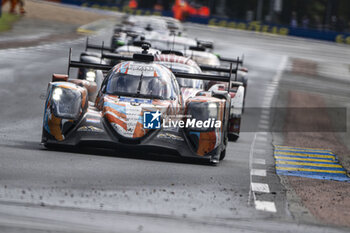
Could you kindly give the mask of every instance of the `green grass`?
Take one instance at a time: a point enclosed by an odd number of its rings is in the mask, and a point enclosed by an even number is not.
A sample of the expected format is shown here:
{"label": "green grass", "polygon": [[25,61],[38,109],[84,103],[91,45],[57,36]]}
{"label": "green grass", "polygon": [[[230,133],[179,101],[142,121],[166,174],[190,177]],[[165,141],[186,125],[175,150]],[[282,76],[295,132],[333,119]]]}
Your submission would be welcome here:
{"label": "green grass", "polygon": [[19,15],[15,15],[7,13],[2,13],[0,20],[0,32],[6,31],[10,29],[11,29],[12,25],[21,17]]}

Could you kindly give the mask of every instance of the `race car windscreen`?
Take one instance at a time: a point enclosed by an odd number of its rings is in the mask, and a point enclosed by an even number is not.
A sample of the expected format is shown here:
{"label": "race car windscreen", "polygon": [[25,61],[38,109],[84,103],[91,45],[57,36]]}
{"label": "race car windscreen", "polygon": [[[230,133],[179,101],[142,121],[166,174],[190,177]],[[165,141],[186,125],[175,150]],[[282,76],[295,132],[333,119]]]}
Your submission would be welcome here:
{"label": "race car windscreen", "polygon": [[190,56],[192,60],[193,60],[199,64],[201,65],[216,66],[220,66],[220,61],[216,55],[209,53],[203,53],[195,51],[191,51],[187,50],[183,53],[187,56]]}
{"label": "race car windscreen", "polygon": [[192,88],[201,89],[203,88],[203,81],[191,79],[177,78],[178,84],[179,82],[180,87]]}
{"label": "race car windscreen", "polygon": [[184,49],[185,45],[176,43],[172,43],[171,41],[164,41],[152,40],[151,42],[153,47],[160,50],[180,50]]}
{"label": "race car windscreen", "polygon": [[160,37],[155,38],[155,37],[146,38],[152,45],[152,47],[161,50],[171,50],[180,51],[186,49],[187,49],[191,46],[196,46],[196,42],[194,41],[186,40],[182,39],[184,38],[178,39],[180,37],[175,37],[178,38],[174,40],[174,38],[170,36],[169,37],[165,37],[159,38]]}
{"label": "race car windscreen", "polygon": [[161,77],[147,76],[142,74],[140,75],[133,75],[121,73],[112,73],[109,78],[106,89],[106,93],[116,95],[155,99],[162,99],[162,100],[175,98],[175,92],[171,82],[165,78]]}
{"label": "race car windscreen", "polygon": [[[169,62],[161,62],[158,64],[161,64],[172,70],[174,72],[190,73],[194,74],[198,74],[201,72],[199,67],[193,67],[188,65],[175,63]],[[177,78],[178,84],[179,82],[180,87],[193,88],[202,89],[204,85],[202,80],[191,79]]]}
{"label": "race car windscreen", "polygon": [[220,60],[219,62],[218,58],[214,57],[193,57],[193,61],[194,60],[198,63],[203,65],[214,66],[220,66]]}
{"label": "race car windscreen", "polygon": [[163,32],[167,31],[167,25],[165,21],[160,21],[149,17],[139,16],[130,17],[126,22],[125,24],[133,27],[133,30],[140,31],[144,31],[144,30],[148,31],[152,31]]}

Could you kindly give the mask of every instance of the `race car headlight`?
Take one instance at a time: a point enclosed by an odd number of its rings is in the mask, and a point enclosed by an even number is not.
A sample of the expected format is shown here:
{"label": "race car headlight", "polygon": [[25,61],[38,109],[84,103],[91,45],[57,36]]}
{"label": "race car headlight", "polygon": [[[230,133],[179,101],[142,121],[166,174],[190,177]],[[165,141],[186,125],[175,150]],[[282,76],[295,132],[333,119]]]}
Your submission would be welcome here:
{"label": "race car headlight", "polygon": [[62,92],[63,94],[62,88],[55,88],[53,92],[52,99],[56,101],[59,101],[61,98]]}
{"label": "race car headlight", "polygon": [[95,82],[96,78],[96,72],[92,70],[91,70],[87,72],[86,75],[86,80],[91,82]]}
{"label": "race car headlight", "polygon": [[209,131],[214,129],[218,124],[218,107],[217,103],[197,102],[193,102],[189,103],[188,108],[187,115],[191,116],[191,118],[187,119],[188,128],[191,130],[200,131]]}
{"label": "race car headlight", "polygon": [[215,118],[216,120],[218,112],[218,107],[216,103],[209,103],[208,106],[208,117],[211,118]]}
{"label": "race car headlight", "polygon": [[77,119],[79,116],[80,111],[81,107],[81,94],[79,91],[65,88],[57,87],[55,87],[53,91],[52,97],[51,100],[52,100],[51,105],[52,111],[55,116],[59,118],[70,119]]}

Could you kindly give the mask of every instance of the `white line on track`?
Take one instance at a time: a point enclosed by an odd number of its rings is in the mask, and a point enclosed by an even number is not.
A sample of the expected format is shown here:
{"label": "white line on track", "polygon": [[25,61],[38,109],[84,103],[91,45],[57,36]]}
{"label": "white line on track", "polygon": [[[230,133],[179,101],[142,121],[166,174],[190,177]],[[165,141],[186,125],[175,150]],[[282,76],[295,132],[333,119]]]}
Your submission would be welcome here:
{"label": "white line on track", "polygon": [[267,120],[261,119],[259,123],[259,125],[269,125],[270,122]]}
{"label": "white line on track", "polygon": [[258,169],[253,169],[253,162],[256,163],[261,164],[265,164],[265,160],[263,159],[254,159],[254,148],[257,136],[257,132],[254,136],[254,137],[253,141],[251,145],[249,158],[250,180],[250,189],[249,193],[248,204],[250,205],[251,200],[253,199],[255,207],[258,211],[259,210],[276,213],[277,211],[274,202],[260,201],[256,199],[255,191],[256,192],[261,192],[268,193],[270,192],[269,187],[267,184],[259,183],[252,182],[252,177],[253,175],[266,176],[266,170]]}
{"label": "white line on track", "polygon": [[266,163],[265,159],[261,159],[257,158],[252,160],[254,161],[253,162],[254,164],[265,165]]}
{"label": "white line on track", "polygon": [[275,92],[275,89],[273,88],[267,88],[266,90],[266,94],[267,93],[271,94]]}
{"label": "white line on track", "polygon": [[272,98],[268,97],[270,98],[264,98],[263,103],[266,104],[264,103],[270,104],[272,100]]}
{"label": "white line on track", "polygon": [[272,96],[268,96],[267,93],[264,98],[264,101],[268,101],[272,99]]}
{"label": "white line on track", "polygon": [[261,176],[265,177],[266,175],[266,170],[264,169],[252,169],[251,171],[251,175],[254,176]]}
{"label": "white line on track", "polygon": [[257,201],[256,199],[255,203],[255,207],[258,211],[259,210],[270,212],[274,212],[273,213],[277,212],[276,207],[274,202],[264,201]]}
{"label": "white line on track", "polygon": [[[264,154],[264,156],[267,152],[267,150],[263,149],[254,149],[254,154]],[[262,132],[259,132],[260,135]]]}
{"label": "white line on track", "polygon": [[253,169],[253,163],[252,165],[254,150],[255,143],[257,135],[255,132],[253,140],[251,144],[250,152],[249,157],[249,168],[250,176],[249,174],[250,180],[250,185],[249,183],[250,188],[249,193],[248,204],[249,206],[252,198],[253,196],[254,198],[254,202],[255,200],[255,195],[252,190],[252,184],[251,186],[252,180],[251,170]]}
{"label": "white line on track", "polygon": [[262,114],[270,114],[270,109],[263,109],[262,112]]}
{"label": "white line on track", "polygon": [[269,134],[266,132],[259,132],[258,135],[261,136],[267,136]]}
{"label": "white line on track", "polygon": [[283,71],[284,71],[288,61],[288,57],[287,56],[283,56],[283,57],[278,67],[277,72],[273,79],[275,81],[279,82],[279,80],[280,80],[283,73]]}
{"label": "white line on track", "polygon": [[253,192],[259,192],[266,193],[270,193],[270,190],[268,184],[262,183],[258,183],[252,182],[251,184],[251,188]]}
{"label": "white line on track", "polygon": [[260,118],[263,120],[267,120],[271,117],[270,116],[266,114],[262,114]]}
{"label": "white line on track", "polygon": [[[252,164],[260,164],[265,165],[266,161],[263,159],[254,159],[254,152],[258,152],[258,149],[255,150],[255,142],[266,142],[269,140],[265,137],[267,136],[267,131],[263,134],[259,134],[259,136],[257,139],[257,133],[255,133],[254,138],[251,145],[249,158],[250,180],[250,187],[248,203],[249,205],[252,199],[256,209],[275,213],[277,210],[274,202],[257,200],[255,194],[256,192],[263,193],[270,193],[270,189],[268,183],[260,183],[252,182],[252,176],[257,176],[266,177],[266,169],[254,169]],[[288,57],[284,56],[281,61],[278,67],[276,75],[273,78],[266,90],[263,102],[263,106],[270,107],[273,99],[273,97],[279,84],[279,81],[288,62]],[[262,129],[269,129],[269,125],[270,109],[263,109],[260,117],[259,128]],[[267,150],[263,150],[261,154],[266,154]]]}
{"label": "white line on track", "polygon": [[260,142],[266,142],[269,140],[265,137],[259,136],[259,138],[258,136],[256,140]]}
{"label": "white line on track", "polygon": [[259,126],[259,130],[269,130],[270,127],[268,126],[270,125],[260,124]]}

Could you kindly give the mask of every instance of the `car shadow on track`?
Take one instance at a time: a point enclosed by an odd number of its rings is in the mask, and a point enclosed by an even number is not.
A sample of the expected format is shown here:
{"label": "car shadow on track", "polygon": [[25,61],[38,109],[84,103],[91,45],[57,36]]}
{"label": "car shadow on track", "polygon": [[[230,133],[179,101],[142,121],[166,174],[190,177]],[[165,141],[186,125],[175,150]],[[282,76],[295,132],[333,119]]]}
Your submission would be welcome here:
{"label": "car shadow on track", "polygon": [[49,148],[45,148],[41,143],[33,141],[23,141],[17,140],[11,142],[7,144],[0,144],[0,147],[14,148],[15,149],[31,150],[52,151],[64,153],[86,154],[87,155],[109,157],[123,158],[139,160],[146,160],[151,161],[166,162],[198,165],[211,166],[214,165],[202,159],[188,158],[181,157],[175,154],[166,153],[164,152],[160,153],[156,153],[141,151],[132,150],[123,148],[118,148],[118,151],[114,149],[104,148],[99,148],[84,146],[73,147],[65,146],[50,146]]}
{"label": "car shadow on track", "polygon": [[0,148],[9,148],[27,150],[38,150],[42,149],[42,145],[38,142],[36,141],[32,141],[14,140],[10,140],[5,143],[6,142],[1,142],[0,144]]}
{"label": "car shadow on track", "polygon": [[42,150],[65,152],[98,156],[102,156],[122,158],[153,161],[163,162],[180,163],[184,164],[205,165],[212,165],[211,163],[198,159],[186,158],[171,154],[157,153],[148,152],[142,151],[132,151],[124,149],[118,149],[118,151],[111,149],[98,148],[88,147],[63,147],[47,148],[43,147]]}

